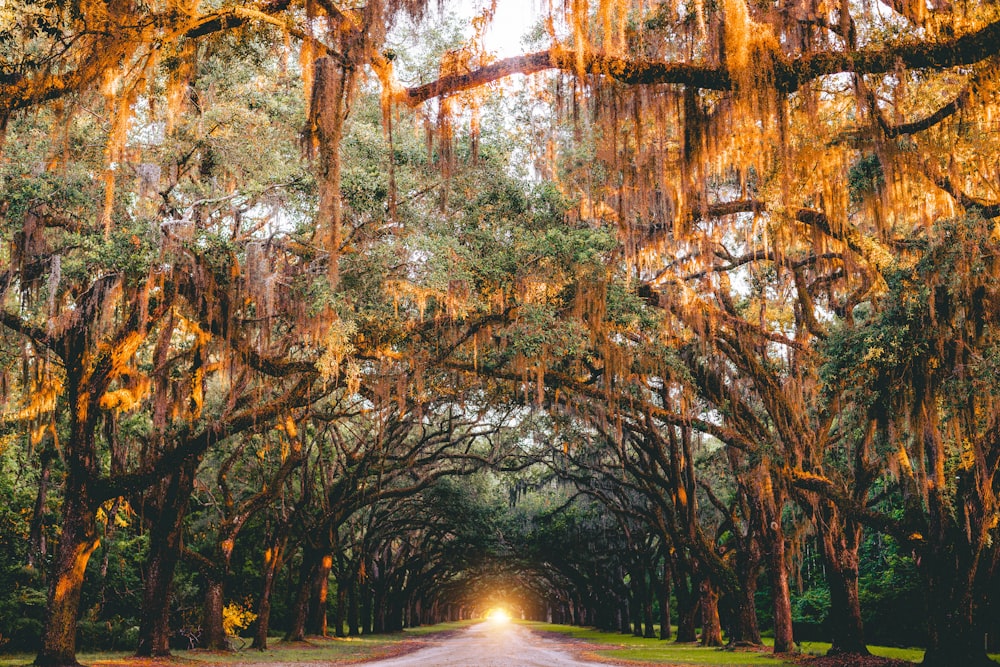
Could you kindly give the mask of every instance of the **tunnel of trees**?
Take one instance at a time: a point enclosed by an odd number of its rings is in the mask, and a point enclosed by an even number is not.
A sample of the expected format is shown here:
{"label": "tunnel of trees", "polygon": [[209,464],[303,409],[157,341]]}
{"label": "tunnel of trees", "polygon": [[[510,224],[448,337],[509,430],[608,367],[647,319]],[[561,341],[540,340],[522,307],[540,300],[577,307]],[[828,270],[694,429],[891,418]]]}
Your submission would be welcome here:
{"label": "tunnel of trees", "polygon": [[452,0],[10,0],[0,10],[0,650],[36,652],[39,667],[70,667],[80,650],[111,646],[158,657],[188,646],[222,648],[238,632],[263,649],[269,636],[358,635],[476,616],[498,603],[529,617],[711,645],[760,645],[767,634],[782,653],[804,638],[831,641],[833,653],[865,654],[867,642],[926,645],[925,665],[982,665],[1000,637],[996,605],[1000,468],[1000,65],[1000,4],[993,1],[603,0],[544,3],[521,56],[497,59],[482,39],[500,0],[480,3],[471,27],[449,18]]}

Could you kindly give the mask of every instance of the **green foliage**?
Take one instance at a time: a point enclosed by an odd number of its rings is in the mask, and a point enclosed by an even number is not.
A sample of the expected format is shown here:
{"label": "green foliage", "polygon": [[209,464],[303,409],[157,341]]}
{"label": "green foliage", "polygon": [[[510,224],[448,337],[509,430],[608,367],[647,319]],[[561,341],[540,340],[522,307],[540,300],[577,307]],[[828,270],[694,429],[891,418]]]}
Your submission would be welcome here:
{"label": "green foliage", "polygon": [[33,503],[30,470],[19,469],[18,457],[23,454],[20,449],[21,438],[13,435],[0,436],[0,651],[30,650],[36,647],[41,631],[45,599],[45,587],[41,571],[26,566],[29,545],[28,540]]}
{"label": "green foliage", "polygon": [[885,185],[884,170],[876,154],[870,154],[859,159],[852,165],[848,173],[848,186],[850,199],[852,203],[856,204],[878,194]]}
{"label": "green foliage", "polygon": [[804,623],[816,626],[822,625],[826,621],[830,608],[830,593],[828,588],[820,585],[809,589],[800,595],[794,597],[792,609],[794,622]]}

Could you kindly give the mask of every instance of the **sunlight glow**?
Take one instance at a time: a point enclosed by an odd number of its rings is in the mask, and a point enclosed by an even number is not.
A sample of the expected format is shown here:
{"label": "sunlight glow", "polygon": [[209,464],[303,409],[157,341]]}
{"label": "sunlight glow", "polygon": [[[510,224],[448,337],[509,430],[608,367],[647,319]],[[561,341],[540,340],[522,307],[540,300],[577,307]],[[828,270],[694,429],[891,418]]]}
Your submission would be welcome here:
{"label": "sunlight glow", "polygon": [[492,608],[486,615],[487,620],[494,623],[508,623],[511,619],[510,615],[504,608]]}

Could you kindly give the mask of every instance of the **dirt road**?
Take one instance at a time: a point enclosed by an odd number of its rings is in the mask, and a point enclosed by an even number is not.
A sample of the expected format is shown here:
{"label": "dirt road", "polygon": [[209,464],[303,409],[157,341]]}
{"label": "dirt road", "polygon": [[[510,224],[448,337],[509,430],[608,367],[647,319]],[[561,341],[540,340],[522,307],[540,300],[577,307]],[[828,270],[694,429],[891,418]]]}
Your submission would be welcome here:
{"label": "dirt road", "polygon": [[541,637],[513,623],[487,621],[470,627],[456,634],[440,639],[439,643],[403,656],[376,662],[364,663],[369,667],[608,667],[605,663],[589,662],[576,659],[555,640]]}

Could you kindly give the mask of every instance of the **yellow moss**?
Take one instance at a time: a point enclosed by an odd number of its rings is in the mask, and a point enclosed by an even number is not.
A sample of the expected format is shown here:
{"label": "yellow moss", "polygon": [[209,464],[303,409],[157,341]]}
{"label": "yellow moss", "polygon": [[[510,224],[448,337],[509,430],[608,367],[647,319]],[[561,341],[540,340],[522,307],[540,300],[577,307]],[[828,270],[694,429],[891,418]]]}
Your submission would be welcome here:
{"label": "yellow moss", "polygon": [[335,379],[340,373],[340,366],[344,359],[355,352],[355,347],[352,340],[357,330],[357,324],[352,320],[339,319],[331,323],[322,342],[323,351],[316,364],[321,376],[325,380]]}
{"label": "yellow moss", "polygon": [[223,629],[228,636],[235,636],[242,630],[246,629],[257,618],[257,614],[251,611],[251,604],[249,600],[246,600],[241,603],[233,602],[227,603],[223,609]]}
{"label": "yellow moss", "polygon": [[115,527],[124,528],[130,526],[130,520],[135,514],[128,502],[122,499],[118,500],[109,500],[99,507],[96,513],[96,517],[99,522],[107,524],[109,517],[109,512],[114,511],[113,520]]}
{"label": "yellow moss", "polygon": [[57,378],[51,377],[25,394],[28,403],[19,409],[8,409],[2,415],[3,421],[27,421],[36,419],[55,410],[57,400],[63,391],[62,381]]}

